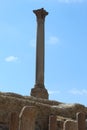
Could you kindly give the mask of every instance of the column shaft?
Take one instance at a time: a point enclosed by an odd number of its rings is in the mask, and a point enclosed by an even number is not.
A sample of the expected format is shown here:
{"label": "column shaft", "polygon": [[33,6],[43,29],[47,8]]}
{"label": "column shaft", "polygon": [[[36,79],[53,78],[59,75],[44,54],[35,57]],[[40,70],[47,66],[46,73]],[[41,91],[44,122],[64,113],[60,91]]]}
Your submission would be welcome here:
{"label": "column shaft", "polygon": [[44,45],[44,19],[37,19],[37,34],[36,49],[36,84],[39,85],[37,84],[42,84],[44,87],[44,51],[45,53],[44,48],[45,50]]}
{"label": "column shaft", "polygon": [[44,39],[44,28],[45,16],[48,15],[48,11],[47,13],[42,7],[42,9],[34,10],[33,12],[35,13],[37,20],[37,31],[36,46],[36,74],[35,85],[33,89],[31,91],[31,96],[33,96],[39,98],[43,98],[48,99],[48,93],[46,89],[45,90],[44,81],[44,51],[45,53],[44,41],[45,37]]}

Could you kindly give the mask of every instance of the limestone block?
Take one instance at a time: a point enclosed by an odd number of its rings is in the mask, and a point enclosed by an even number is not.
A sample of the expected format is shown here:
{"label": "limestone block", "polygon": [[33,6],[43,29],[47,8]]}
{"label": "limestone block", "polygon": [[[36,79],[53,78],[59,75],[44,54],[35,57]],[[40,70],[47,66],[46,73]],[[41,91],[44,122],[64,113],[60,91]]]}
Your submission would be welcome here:
{"label": "limestone block", "polygon": [[22,107],[24,108],[22,109],[20,114],[19,117],[19,130],[34,130],[35,128],[35,124],[36,112],[36,108],[32,106],[24,106],[26,107]]}
{"label": "limestone block", "polygon": [[75,122],[71,120],[66,120],[64,123],[63,130],[78,130],[77,127],[77,122]]}
{"label": "limestone block", "polygon": [[86,128],[85,115],[83,112],[79,112],[78,114],[77,112],[76,119],[77,117],[78,126],[78,130],[85,130]]}
{"label": "limestone block", "polygon": [[56,130],[57,126],[57,117],[53,115],[49,117],[49,130]]}
{"label": "limestone block", "polygon": [[9,130],[18,130],[19,128],[19,117],[18,113],[14,112],[12,113],[11,113],[10,117]]}

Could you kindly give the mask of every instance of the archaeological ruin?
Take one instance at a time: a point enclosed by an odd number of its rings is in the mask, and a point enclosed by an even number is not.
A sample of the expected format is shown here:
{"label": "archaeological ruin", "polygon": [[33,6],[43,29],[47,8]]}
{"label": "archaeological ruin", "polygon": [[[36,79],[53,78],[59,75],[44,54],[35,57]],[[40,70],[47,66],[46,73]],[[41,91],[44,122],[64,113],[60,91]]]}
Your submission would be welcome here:
{"label": "archaeological ruin", "polygon": [[49,99],[49,95],[47,89],[45,88],[44,81],[44,45],[45,47],[44,39],[45,41],[44,34],[44,24],[46,15],[48,15],[48,11],[47,13],[42,7],[41,9],[35,10],[33,11],[36,16],[37,22],[37,34],[36,45],[37,43],[36,52],[36,76],[34,88],[31,89],[31,93],[30,96],[23,96],[19,94],[13,93],[6,93],[0,92],[0,130],[87,130],[87,109],[84,105],[80,104],[68,104],[56,101],[50,100]]}
{"label": "archaeological ruin", "polygon": [[31,91],[31,96],[33,96],[39,98],[43,98],[48,99],[48,93],[44,85],[44,28],[45,16],[48,15],[48,11],[47,13],[43,8],[41,9],[35,10],[33,11],[35,14],[37,18],[37,32],[36,47],[36,77],[35,86]]}

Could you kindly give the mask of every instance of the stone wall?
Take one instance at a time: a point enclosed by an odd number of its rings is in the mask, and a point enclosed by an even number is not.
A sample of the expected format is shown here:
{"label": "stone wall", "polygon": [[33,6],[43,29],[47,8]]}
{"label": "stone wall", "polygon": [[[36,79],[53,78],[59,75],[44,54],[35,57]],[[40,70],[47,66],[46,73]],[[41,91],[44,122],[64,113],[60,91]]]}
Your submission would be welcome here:
{"label": "stone wall", "polygon": [[37,111],[37,115],[35,120],[36,126],[42,127],[41,128],[41,130],[48,130],[49,118],[50,115],[56,115],[70,118],[75,119],[76,113],[81,111],[85,113],[87,113],[87,110],[85,106],[78,104],[66,104],[55,101],[51,101],[46,99],[34,98],[35,97],[22,96],[17,94],[11,93],[0,93],[0,122],[1,122],[7,125],[10,123],[10,118],[12,113],[16,112],[19,115],[21,111],[24,106],[35,106]]}

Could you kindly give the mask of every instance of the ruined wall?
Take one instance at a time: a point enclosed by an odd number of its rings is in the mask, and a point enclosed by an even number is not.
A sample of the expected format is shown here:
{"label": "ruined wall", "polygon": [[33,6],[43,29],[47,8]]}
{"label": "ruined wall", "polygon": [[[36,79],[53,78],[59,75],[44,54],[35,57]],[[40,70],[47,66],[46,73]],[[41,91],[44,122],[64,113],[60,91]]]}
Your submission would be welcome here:
{"label": "ruined wall", "polygon": [[35,106],[36,108],[37,113],[36,120],[36,124],[41,127],[41,130],[48,130],[49,119],[49,115],[58,115],[70,118],[75,118],[76,113],[82,111],[86,113],[86,109],[85,106],[78,104],[66,104],[55,101],[53,101],[35,98],[34,97],[30,97],[22,96],[17,94],[11,93],[0,93],[0,122],[2,123],[9,124],[10,117],[11,113],[16,112],[17,112],[19,115],[21,111],[24,106]]}

